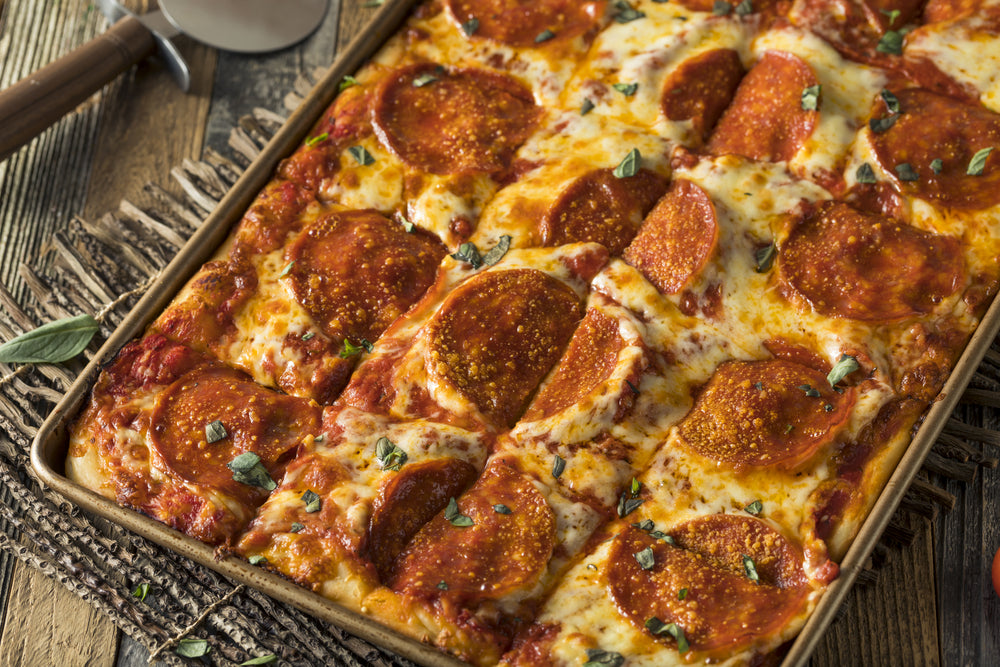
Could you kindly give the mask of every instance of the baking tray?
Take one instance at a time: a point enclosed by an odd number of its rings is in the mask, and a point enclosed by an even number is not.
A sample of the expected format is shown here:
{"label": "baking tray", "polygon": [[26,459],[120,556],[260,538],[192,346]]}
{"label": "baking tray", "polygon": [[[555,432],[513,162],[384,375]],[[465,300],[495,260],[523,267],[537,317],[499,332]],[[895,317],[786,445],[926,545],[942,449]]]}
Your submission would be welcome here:
{"label": "baking tray", "polygon": [[[463,662],[334,603],[281,577],[232,556],[217,560],[210,547],[137,512],[129,510],[69,480],[64,474],[69,426],[82,407],[101,370],[126,343],[141,335],[201,266],[212,257],[259,192],[272,177],[279,161],[293,152],[334,99],[343,76],[356,72],[393,35],[419,0],[389,0],[340,55],[321,80],[254,161],[85,368],[40,428],[31,447],[31,463],[39,478],[52,489],[86,509],[232,579],[245,584],[421,665],[463,667]],[[1000,329],[1000,299],[995,299],[877,500],[841,563],[839,577],[831,584],[781,663],[781,667],[805,665],[845,598],[980,363]]]}

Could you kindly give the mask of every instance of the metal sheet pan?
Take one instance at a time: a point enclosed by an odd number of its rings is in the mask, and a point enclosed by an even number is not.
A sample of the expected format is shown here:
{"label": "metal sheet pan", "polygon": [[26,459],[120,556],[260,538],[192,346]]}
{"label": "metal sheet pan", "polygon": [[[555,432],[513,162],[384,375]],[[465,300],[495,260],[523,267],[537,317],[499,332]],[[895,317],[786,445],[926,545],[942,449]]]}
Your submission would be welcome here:
{"label": "metal sheet pan", "polygon": [[[213,549],[137,512],[119,507],[113,502],[69,480],[64,474],[69,426],[87,398],[100,371],[127,342],[140,335],[224,240],[257,194],[271,178],[279,160],[292,153],[337,94],[340,80],[360,68],[396,31],[418,0],[395,0],[385,5],[343,52],[324,77],[175,258],[76,380],[39,430],[31,449],[32,466],[44,483],[78,505],[220,573],[248,585],[422,665],[447,665],[458,667],[466,664],[331,602],[310,591],[234,557],[216,560]],[[828,589],[783,661],[782,667],[805,665],[841,605],[989,347],[1000,329],[1000,299],[996,299],[987,313],[863,525],[841,564],[840,576]]]}

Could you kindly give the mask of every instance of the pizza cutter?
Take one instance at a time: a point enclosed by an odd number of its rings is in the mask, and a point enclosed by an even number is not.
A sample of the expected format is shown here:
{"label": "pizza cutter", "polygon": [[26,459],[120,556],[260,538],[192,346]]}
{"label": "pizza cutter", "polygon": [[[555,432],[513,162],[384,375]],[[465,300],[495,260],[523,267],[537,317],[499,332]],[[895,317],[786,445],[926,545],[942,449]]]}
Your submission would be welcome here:
{"label": "pizza cutter", "polygon": [[114,0],[98,0],[97,5],[113,25],[105,33],[0,93],[0,162],[128,68],[155,53],[159,55],[184,92],[190,88],[190,73],[187,64],[171,39],[182,33],[217,49],[245,53],[264,53],[291,46],[311,34],[323,19],[329,0],[159,0],[159,9],[138,16]]}

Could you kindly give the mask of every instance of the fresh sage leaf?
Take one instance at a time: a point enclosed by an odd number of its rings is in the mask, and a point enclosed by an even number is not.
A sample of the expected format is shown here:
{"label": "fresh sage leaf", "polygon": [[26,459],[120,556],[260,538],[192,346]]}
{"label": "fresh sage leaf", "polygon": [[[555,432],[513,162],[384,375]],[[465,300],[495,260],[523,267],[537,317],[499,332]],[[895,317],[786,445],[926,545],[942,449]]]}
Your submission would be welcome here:
{"label": "fresh sage leaf", "polygon": [[259,487],[272,492],[277,486],[260,460],[259,456],[252,452],[245,452],[226,465],[233,473],[232,479],[246,485]]}
{"label": "fresh sage leaf", "polygon": [[100,327],[98,323],[91,315],[86,314],[50,322],[14,338],[0,346],[0,363],[57,363],[69,360],[84,350]]}

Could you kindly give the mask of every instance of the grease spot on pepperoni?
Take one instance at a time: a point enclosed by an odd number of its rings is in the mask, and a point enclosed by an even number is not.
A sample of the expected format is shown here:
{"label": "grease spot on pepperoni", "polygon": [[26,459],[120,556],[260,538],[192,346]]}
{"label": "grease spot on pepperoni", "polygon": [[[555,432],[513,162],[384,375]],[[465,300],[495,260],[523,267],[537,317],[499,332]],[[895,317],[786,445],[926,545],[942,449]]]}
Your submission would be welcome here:
{"label": "grease spot on pepperoni", "polygon": [[[680,626],[693,651],[731,653],[775,632],[804,607],[809,586],[802,567],[801,549],[762,521],[751,517],[718,514],[694,519],[670,531],[675,545],[651,538],[647,533],[630,526],[616,536],[608,557],[608,589],[620,612],[641,631],[648,632],[644,623],[652,617]],[[633,555],[647,548],[653,549],[653,568],[643,570]],[[755,583],[745,575],[743,555],[753,559],[760,581]],[[674,640],[667,634],[655,636],[659,641],[672,644]],[[683,587],[688,591],[682,601],[678,594]]]}
{"label": "grease spot on pepperoni", "polygon": [[512,426],[524,409],[527,399],[560,356],[581,317],[579,298],[567,285],[533,268],[481,273],[466,281],[449,296],[428,328],[429,343],[425,361],[431,376],[450,385],[474,404],[496,426]]}
{"label": "grease spot on pepperoni", "polygon": [[667,188],[667,179],[650,170],[641,169],[631,178],[616,178],[611,169],[599,169],[590,172],[574,181],[565,189],[539,222],[539,231],[544,246],[556,246],[579,242],[595,242],[604,245],[612,256],[619,256],[637,232],[645,215]]}
{"label": "grease spot on pepperoni", "polygon": [[781,247],[778,256],[779,279],[787,297],[803,297],[815,310],[823,315],[875,322],[889,322],[929,312],[945,298],[957,291],[965,278],[961,242],[956,238],[929,233],[883,216],[862,213],[841,202],[824,202],[796,224]]}
{"label": "grease spot on pepperoni", "polygon": [[[1000,150],[995,150],[988,156],[982,175],[970,176],[967,171],[970,161],[979,150],[991,147],[1000,148],[1000,116],[980,106],[967,104],[953,98],[918,89],[907,89],[897,92],[901,111],[894,125],[886,131],[870,135],[878,161],[905,194],[928,199],[946,206],[967,210],[988,208],[1000,203]],[[899,181],[895,169],[900,163],[909,163],[918,176],[916,181]],[[880,118],[885,115],[883,104],[877,100],[872,113],[873,117]],[[930,164],[936,159],[943,161],[940,173],[935,174]]]}
{"label": "grease spot on pepperoni", "polygon": [[611,376],[618,362],[619,353],[626,343],[620,334],[618,321],[596,309],[589,309],[575,333],[551,380],[539,392],[523,416],[523,421],[534,421],[549,417],[572,405],[595,390]]}
{"label": "grease spot on pepperoni", "polygon": [[[440,513],[420,530],[397,560],[388,582],[394,590],[436,597],[449,597],[467,605],[478,601],[499,599],[517,590],[531,589],[545,570],[556,543],[555,515],[544,498],[527,478],[501,462],[489,465],[477,483],[457,501],[460,512],[473,520],[473,526],[455,527]],[[512,513],[503,515],[493,508],[497,504],[506,505]],[[436,588],[444,580],[449,588],[445,591]]]}
{"label": "grease spot on pepperoni", "polygon": [[784,161],[792,159],[812,133],[820,112],[803,110],[801,104],[802,91],[807,87],[817,85],[817,79],[810,66],[798,56],[787,52],[767,51],[742,80],[730,105],[722,115],[707,145],[708,152],[717,156],[734,154],[757,160]]}
{"label": "grease spot on pepperoni", "polygon": [[[374,128],[381,142],[409,165],[434,174],[497,173],[507,168],[517,147],[528,138],[541,114],[529,90],[510,77],[499,73],[476,69],[447,69],[429,63],[402,68],[386,79],[379,88],[373,112]],[[418,86],[413,84],[421,76],[434,76],[434,81]]]}
{"label": "grease spot on pepperoni", "polygon": [[636,268],[663,294],[675,294],[681,291],[702,269],[715,251],[719,233],[714,205],[708,195],[697,184],[681,179],[673,182],[669,191],[650,212],[638,234],[623,254],[623,259]]}
{"label": "grease spot on pepperoni", "polygon": [[314,222],[291,246],[287,258],[293,262],[289,275],[296,298],[308,311],[327,335],[339,342],[346,338],[358,345],[362,338],[372,342],[420,297],[435,280],[438,264],[448,251],[437,239],[421,231],[406,233],[401,225],[391,222],[374,211],[353,211],[325,216]]}
{"label": "grease spot on pepperoni", "polygon": [[362,554],[374,564],[383,582],[387,580],[393,565],[412,537],[438,513],[444,510],[450,498],[457,497],[475,481],[477,472],[473,466],[461,459],[445,458],[406,465],[383,485],[372,506],[372,513]]}
{"label": "grease spot on pepperoni", "polygon": [[725,464],[738,471],[745,467],[790,469],[808,459],[822,447],[833,442],[846,422],[855,400],[855,390],[849,387],[839,394],[830,386],[824,373],[791,361],[777,359],[757,361],[729,361],[721,364],[698,396],[693,407],[678,427],[680,438],[691,449],[721,465]]}
{"label": "grease spot on pepperoni", "polygon": [[[266,492],[234,481],[227,464],[240,454],[250,452],[256,453],[275,481],[279,482],[286,457],[306,435],[317,432],[320,421],[319,408],[310,402],[276,393],[259,386],[238,372],[227,368],[206,368],[185,374],[161,393],[151,418],[151,438],[153,447],[170,470],[184,480],[203,486],[220,490],[242,499],[252,499]],[[206,425],[217,420],[221,421],[228,435],[213,443],[206,442]]]}
{"label": "grease spot on pepperoni", "polygon": [[703,141],[707,140],[720,116],[732,100],[741,80],[746,72],[737,52],[732,49],[716,49],[707,51],[685,61],[669,75],[664,84],[661,99],[661,107],[666,118],[675,121],[690,120],[695,133]]}
{"label": "grease spot on pepperoni", "polygon": [[[478,27],[471,38],[483,38],[518,47],[534,47],[550,43],[556,40],[565,40],[596,30],[599,17],[604,15],[606,0],[594,0],[582,2],[578,0],[446,0],[452,15],[459,26],[466,24],[473,19],[478,20]],[[535,39],[546,30],[554,33],[554,38],[538,44]]]}

